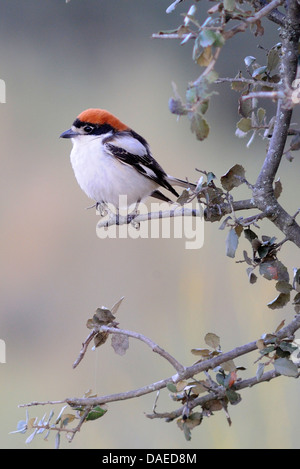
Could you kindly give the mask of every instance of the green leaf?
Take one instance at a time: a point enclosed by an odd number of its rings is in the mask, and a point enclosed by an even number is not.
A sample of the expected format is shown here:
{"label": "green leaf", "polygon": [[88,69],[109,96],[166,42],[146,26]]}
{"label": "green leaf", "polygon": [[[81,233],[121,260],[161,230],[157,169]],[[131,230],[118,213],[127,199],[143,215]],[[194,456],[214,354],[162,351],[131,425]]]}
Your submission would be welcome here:
{"label": "green leaf", "polygon": [[109,334],[106,332],[98,332],[94,338],[94,344],[95,348],[96,348],[104,344],[108,338]]}
{"label": "green leaf", "polygon": [[278,309],[284,307],[290,300],[290,293],[280,293],[275,299],[267,304],[268,307],[273,310],[276,309]]}
{"label": "green leaf", "polygon": [[198,90],[196,86],[190,86],[186,91],[186,99],[187,103],[191,105],[196,103],[198,99]]}
{"label": "green leaf", "polygon": [[175,393],[177,392],[177,389],[174,383],[171,382],[167,384],[167,388],[170,392]]}
{"label": "green leaf", "polygon": [[253,267],[250,267],[246,269],[250,284],[252,284],[256,283],[257,279],[257,277],[253,272]]}
{"label": "green leaf", "polygon": [[263,363],[259,363],[257,369],[256,374],[256,378],[258,382],[261,378],[264,372],[265,364]]}
{"label": "green leaf", "polygon": [[95,324],[100,325],[106,325],[111,323],[115,318],[115,317],[109,309],[103,306],[101,308],[97,308],[97,309],[93,317],[93,320]]}
{"label": "green leaf", "polygon": [[225,0],[223,1],[224,7],[224,9],[227,11],[234,11],[236,4],[235,5],[235,0]]}
{"label": "green leaf", "polygon": [[208,29],[204,29],[199,33],[198,38],[199,44],[204,48],[208,46],[214,45],[215,41],[217,40],[217,36],[216,32]]}
{"label": "green leaf", "polygon": [[254,232],[250,229],[245,229],[244,232],[245,237],[251,244],[253,240],[258,238],[258,237],[255,232]]}
{"label": "green leaf", "polygon": [[280,56],[281,44],[277,44],[269,51],[268,56],[267,62],[267,66],[269,73],[273,72],[276,68],[278,65],[280,60]]}
{"label": "green leaf", "polygon": [[276,350],[276,356],[278,357],[289,358],[290,354],[290,352],[282,350],[281,347],[277,347]]}
{"label": "green leaf", "polygon": [[243,132],[246,133],[252,130],[252,122],[250,118],[242,118],[237,124],[237,128]]}
{"label": "green leaf", "polygon": [[274,351],[275,350],[275,346],[271,345],[269,346],[268,346],[259,351],[259,353],[263,356],[268,355]]}
{"label": "green leaf", "polygon": [[208,137],[209,131],[209,127],[206,121],[199,113],[194,113],[191,119],[191,131],[196,134],[197,139],[201,141]]}
{"label": "green leaf", "polygon": [[[205,79],[205,81],[208,83],[206,84],[211,84],[215,82],[218,78],[219,75],[218,74],[215,70],[211,70],[208,74],[203,77],[202,80]],[[219,93],[214,93],[217,94]]]}
{"label": "green leaf", "polygon": [[267,70],[267,66],[263,66],[256,68],[252,74],[252,78],[258,78],[263,76]]}
{"label": "green leaf", "polygon": [[282,341],[279,346],[279,347],[282,351],[287,352],[290,354],[292,354],[296,349],[297,351],[297,346],[293,345],[293,344],[288,342]]}
{"label": "green leaf", "polygon": [[217,373],[216,376],[216,380],[218,384],[223,386],[224,385],[225,377],[223,374],[219,373]]}
{"label": "green leaf", "polygon": [[86,418],[86,421],[91,421],[96,420],[104,415],[107,411],[107,409],[103,408],[102,408],[99,406],[95,406],[89,413]]}
{"label": "green leaf", "polygon": [[[221,47],[225,44],[225,40],[223,35],[218,31],[215,31],[215,41],[213,45],[216,47]],[[230,1],[232,0],[228,0]]]}
{"label": "green leaf", "polygon": [[242,165],[237,164],[230,168],[227,172],[227,173],[223,175],[220,179],[222,186],[226,191],[230,191],[234,188],[240,186],[243,182],[243,180],[242,180],[245,176],[245,170]]}
{"label": "green leaf", "polygon": [[212,47],[213,46],[209,46],[203,49],[204,48],[197,48],[197,43],[196,41],[194,46],[193,53],[193,58],[199,66],[206,67],[209,65],[213,58]]}
{"label": "green leaf", "polygon": [[257,115],[258,123],[261,124],[262,124],[266,114],[266,110],[263,108],[259,108],[257,111]]}
{"label": "green leaf", "polygon": [[209,349],[205,348],[193,348],[192,350],[191,348],[191,353],[195,355],[200,356],[206,358],[210,357],[211,353],[211,351]]}
{"label": "green leaf", "polygon": [[209,101],[210,103],[209,99],[206,99],[202,100],[199,104],[199,109],[201,114],[203,115],[207,112],[209,105]]}
{"label": "green leaf", "polygon": [[286,358],[278,358],[274,363],[274,367],[277,373],[287,376],[292,377],[297,377],[298,375],[298,367],[290,360]]}
{"label": "green leaf", "polygon": [[278,281],[276,285],[277,292],[278,291],[282,293],[288,293],[294,288],[288,282],[284,281]]}
{"label": "green leaf", "polygon": [[186,422],[183,423],[183,428],[182,428],[184,433],[185,439],[188,441],[192,440],[191,439],[191,431]]}
{"label": "green leaf", "polygon": [[300,305],[300,292],[296,294],[294,298],[294,304],[299,305]]}
{"label": "green leaf", "polygon": [[[225,362],[221,364],[221,366],[223,370],[230,373],[237,370],[237,368],[233,360],[229,360]],[[241,369],[241,367],[238,368]]]}
{"label": "green leaf", "polygon": [[218,349],[220,346],[220,337],[213,333],[207,333],[204,340],[207,345],[214,349]]}
{"label": "green leaf", "polygon": [[231,404],[234,405],[238,404],[241,400],[241,396],[235,391],[232,389],[226,389],[226,396]]}
{"label": "green leaf", "polygon": [[75,419],[75,415],[73,414],[65,413],[67,414],[63,414],[61,418],[61,426],[64,427],[66,426]]}

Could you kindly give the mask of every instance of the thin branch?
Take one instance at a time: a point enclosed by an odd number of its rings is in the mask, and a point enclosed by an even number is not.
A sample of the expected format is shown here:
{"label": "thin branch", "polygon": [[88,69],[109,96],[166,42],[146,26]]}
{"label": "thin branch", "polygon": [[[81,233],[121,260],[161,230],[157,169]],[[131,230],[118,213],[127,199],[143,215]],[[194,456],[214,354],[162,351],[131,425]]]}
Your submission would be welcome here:
{"label": "thin branch", "polygon": [[246,218],[244,218],[241,222],[241,224],[244,226],[248,226],[252,224],[255,224],[258,220],[262,220],[262,219],[267,217],[267,214],[263,212],[260,213]]}
{"label": "thin branch", "polygon": [[233,83],[237,83],[235,82],[241,83],[266,87],[277,88],[279,83],[275,83],[264,81],[241,77],[233,78],[219,77],[214,83],[219,84],[224,82]]}
{"label": "thin branch", "polygon": [[283,99],[284,97],[284,93],[281,91],[258,91],[247,94],[241,97],[242,101],[244,101],[255,98],[262,99],[270,99],[274,100]]}
{"label": "thin branch", "polygon": [[30,429],[33,429],[35,433],[36,432],[40,432],[40,433],[45,430],[47,430],[47,432],[54,431],[58,433],[59,434],[63,432],[67,434],[69,442],[71,443],[77,433],[79,432],[87,417],[92,408],[87,406],[82,415],[80,418],[78,416],[79,422],[76,427],[72,428],[68,427],[53,425],[48,422],[49,423],[39,423],[37,424],[33,423],[30,427]]}
{"label": "thin branch", "polygon": [[204,211],[204,217],[205,221],[215,222],[220,220],[224,215],[232,213],[232,211],[236,212],[238,211],[249,210],[257,208],[257,207],[253,199],[246,199],[244,200],[236,201],[232,201],[232,203],[226,203],[216,204],[207,207]]}
{"label": "thin branch", "polygon": [[274,0],[269,3],[268,3],[256,13],[256,14],[249,18],[247,20],[248,23],[254,23],[259,20],[260,20],[264,17],[269,15],[273,10],[284,3],[284,0]]}
{"label": "thin branch", "polygon": [[[285,15],[282,13],[276,8],[273,9],[273,10],[268,13],[266,17],[271,21],[279,25],[280,26],[284,26],[285,22]],[[260,9],[261,8],[269,4],[267,0],[255,0],[251,2],[254,6],[255,7]]]}
{"label": "thin branch", "polygon": [[[247,388],[249,388],[261,383],[269,381],[280,376],[282,376],[274,370],[270,370],[262,375],[258,381],[256,376],[252,378],[240,381],[234,384],[231,389],[237,391]],[[213,400],[225,398],[226,394],[226,388],[219,386],[217,393],[213,391],[206,395],[198,397],[190,401],[189,402],[189,411],[198,406],[204,406]],[[184,414],[186,405],[184,405],[171,412],[167,412],[161,413],[154,412],[151,414],[146,414],[147,417],[151,419],[167,419],[167,421],[171,421],[178,418]]]}
{"label": "thin branch", "polygon": [[192,38],[196,38],[197,36],[198,35],[189,33],[185,34],[171,33],[154,33],[150,36],[154,39],[178,39],[183,40],[189,36]]}
{"label": "thin branch", "polygon": [[[243,32],[246,30],[247,26],[261,20],[263,17],[267,17],[274,21],[278,24],[282,25],[284,16],[278,12],[277,7],[283,4],[285,0],[274,0],[269,3],[265,3],[265,6],[253,15],[245,19],[240,23],[228,31],[223,33],[227,40],[239,32]],[[189,36],[195,38],[198,36],[193,32],[185,34],[175,33],[160,33],[152,34],[151,38],[158,39],[179,39],[183,40]]]}
{"label": "thin branch", "polygon": [[[38,402],[36,401],[26,404],[19,405],[19,407],[25,407],[62,404],[66,403],[73,407],[82,407],[87,406],[92,407],[105,404],[111,402],[126,400],[139,397],[157,391],[166,387],[171,382],[176,383],[184,379],[188,379],[193,377],[201,372],[209,370],[221,365],[226,362],[247,354],[257,349],[257,341],[252,342],[238,347],[228,352],[219,355],[207,360],[200,362],[188,367],[182,372],[162,380],[150,384],[143,387],[126,392],[90,398],[69,398],[59,401],[50,401]],[[277,339],[280,340],[287,338],[291,339],[296,331],[300,328],[300,315],[297,315],[287,326],[279,330],[276,334]],[[264,343],[266,346],[269,342],[267,339]]]}
{"label": "thin branch", "polygon": [[70,439],[69,442],[72,442],[77,432],[79,432],[87,417],[89,413],[92,409],[91,407],[87,406],[83,413],[77,426],[74,428],[68,431],[72,432],[70,433],[72,434]]}
{"label": "thin branch", "polygon": [[138,225],[140,223],[146,221],[157,219],[180,217],[184,216],[199,217],[203,215],[201,209],[194,209],[188,208],[181,206],[176,206],[175,208],[167,211],[151,212],[142,214],[134,215],[130,214],[124,215],[117,215],[112,212],[109,213],[109,218],[100,221],[97,225],[97,229],[106,228],[113,225],[121,225],[133,223]]}
{"label": "thin branch", "polygon": [[82,348],[78,356],[73,365],[73,369],[75,369],[77,367],[84,357],[90,343],[97,333],[97,331],[93,330],[91,332],[83,343],[82,346]]}
{"label": "thin branch", "polygon": [[153,352],[157,353],[168,361],[175,369],[179,373],[185,372],[185,367],[179,363],[176,359],[149,338],[139,333],[127,330],[120,329],[115,327],[105,326],[100,326],[97,332],[101,331],[106,332],[110,334],[119,334],[139,340],[143,342],[151,348]]}

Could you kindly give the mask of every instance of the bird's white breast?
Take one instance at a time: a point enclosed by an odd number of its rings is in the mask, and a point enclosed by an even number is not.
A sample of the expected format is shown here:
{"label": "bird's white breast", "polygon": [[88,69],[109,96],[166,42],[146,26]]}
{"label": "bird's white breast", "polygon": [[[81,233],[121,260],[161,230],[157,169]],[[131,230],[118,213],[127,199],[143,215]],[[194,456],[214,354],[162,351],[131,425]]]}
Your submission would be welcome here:
{"label": "bird's white breast", "polygon": [[104,202],[119,207],[119,195],[127,196],[127,206],[133,204],[151,194],[158,186],[155,182],[139,173],[135,168],[121,162],[115,157],[108,153],[102,143],[103,136],[90,136],[84,135],[72,139],[73,143],[73,147],[70,157],[75,176],[81,188],[89,197],[97,202]]}

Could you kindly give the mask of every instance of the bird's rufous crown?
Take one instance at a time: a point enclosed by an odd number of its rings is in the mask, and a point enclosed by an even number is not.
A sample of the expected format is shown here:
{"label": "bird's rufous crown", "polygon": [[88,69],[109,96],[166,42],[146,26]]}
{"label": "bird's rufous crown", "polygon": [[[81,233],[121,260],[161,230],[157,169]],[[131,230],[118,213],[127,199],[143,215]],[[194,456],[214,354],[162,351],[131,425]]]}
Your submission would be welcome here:
{"label": "bird's rufous crown", "polygon": [[128,130],[128,126],[123,123],[117,118],[109,112],[107,110],[94,108],[90,108],[80,113],[77,118],[82,122],[86,122],[92,124],[98,125],[109,124],[114,128],[120,131]]}

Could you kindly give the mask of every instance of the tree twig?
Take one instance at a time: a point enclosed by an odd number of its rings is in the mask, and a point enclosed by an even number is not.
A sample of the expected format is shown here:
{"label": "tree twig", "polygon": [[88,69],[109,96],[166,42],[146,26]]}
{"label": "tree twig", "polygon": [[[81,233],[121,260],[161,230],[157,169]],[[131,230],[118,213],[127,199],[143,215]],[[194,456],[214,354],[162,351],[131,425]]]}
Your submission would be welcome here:
{"label": "tree twig", "polygon": [[278,87],[278,83],[274,83],[265,81],[258,80],[251,78],[238,77],[234,78],[222,77],[217,78],[214,83],[219,84],[224,82],[231,83],[237,83],[235,82],[253,85],[257,85],[265,87],[276,88]]}
{"label": "tree twig", "polygon": [[[257,340],[238,347],[230,351],[200,362],[185,368],[182,373],[178,373],[165,379],[155,382],[140,388],[125,392],[120,393],[94,397],[80,398],[69,398],[59,401],[45,401],[41,402],[35,401],[30,403],[18,405],[20,407],[26,407],[62,404],[66,403],[73,407],[83,407],[87,406],[92,407],[108,403],[136,398],[163,389],[171,382],[176,383],[184,379],[188,379],[193,377],[201,372],[209,370],[221,365],[224,363],[247,354],[257,349]],[[300,315],[297,315],[287,326],[281,329],[275,334],[279,341],[286,338],[292,338],[294,334],[300,327]],[[265,346],[270,342],[266,339]]]}
{"label": "tree twig", "polygon": [[[249,379],[242,380],[235,383],[232,389],[238,391],[243,389],[252,387],[261,383],[269,381],[280,376],[282,376],[274,370],[270,370],[262,375],[262,377],[258,380],[256,376]],[[198,397],[194,399],[189,402],[189,411],[198,406],[204,406],[216,398],[221,399],[226,396],[226,388],[219,387],[217,395],[213,390],[207,395]],[[150,414],[146,414],[147,417],[151,419],[166,419],[167,421],[171,421],[178,417],[182,416],[185,410],[185,405],[171,412],[166,412],[162,413],[154,412]]]}
{"label": "tree twig", "polygon": [[132,214],[122,215],[116,215],[110,211],[108,219],[100,220],[97,225],[97,229],[106,228],[113,225],[127,225],[131,223],[138,224],[142,222],[151,220],[169,218],[180,217],[185,216],[198,217],[202,216],[202,209],[189,208],[182,206],[177,206],[173,209],[165,211],[153,212],[145,213],[132,216]]}
{"label": "tree twig", "polygon": [[83,343],[82,346],[82,348],[78,356],[73,365],[74,370],[77,367],[84,357],[90,343],[97,333],[97,331],[93,330],[91,332]]}
{"label": "tree twig", "polygon": [[107,326],[99,326],[99,331],[107,332],[110,334],[119,334],[139,340],[143,342],[152,349],[153,352],[158,354],[168,361],[175,369],[178,373],[182,373],[185,371],[185,367],[181,364],[171,355],[158,345],[151,339],[147,337],[142,334],[132,331],[120,329],[115,327]]}
{"label": "tree twig", "polygon": [[249,23],[254,23],[259,20],[266,16],[269,16],[272,11],[284,3],[284,0],[273,0],[269,3],[268,3],[262,8],[254,15],[246,20]]}
{"label": "tree twig", "polygon": [[276,100],[284,98],[284,93],[281,91],[255,91],[257,92],[252,92],[246,95],[242,96],[242,101],[244,101],[255,98],[262,99],[269,99]]}
{"label": "tree twig", "polygon": [[[269,12],[266,16],[269,20],[279,25],[280,26],[284,26],[285,22],[285,15],[282,13],[276,8],[273,9],[273,10]],[[251,2],[254,6],[255,7],[260,9],[261,8],[269,4],[267,0],[255,0]]]}

